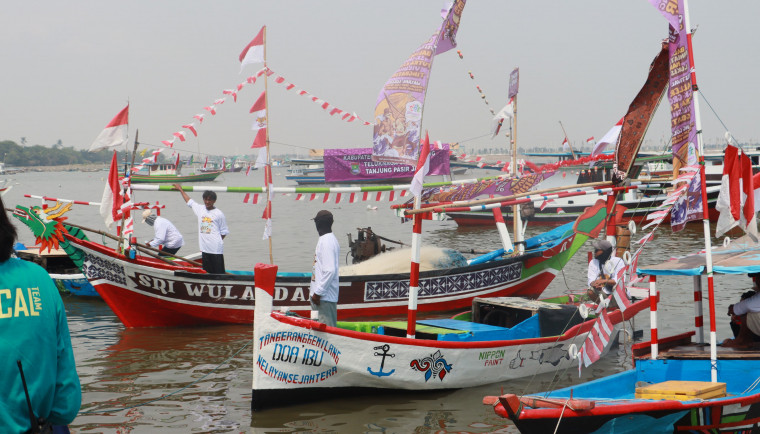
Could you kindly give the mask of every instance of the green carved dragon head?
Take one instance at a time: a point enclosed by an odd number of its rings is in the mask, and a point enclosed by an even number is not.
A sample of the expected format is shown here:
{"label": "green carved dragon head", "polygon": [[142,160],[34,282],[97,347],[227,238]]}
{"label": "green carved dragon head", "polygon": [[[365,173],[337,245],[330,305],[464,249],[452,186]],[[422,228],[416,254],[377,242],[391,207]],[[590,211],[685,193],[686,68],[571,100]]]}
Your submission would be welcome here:
{"label": "green carved dragon head", "polygon": [[33,206],[28,208],[18,204],[12,213],[14,217],[28,227],[36,238],[35,242],[40,246],[40,251],[62,248],[70,257],[78,268],[82,266],[82,252],[68,242],[65,236],[67,233],[82,239],[87,239],[83,232],[75,228],[62,224],[67,218],[62,215],[71,209],[72,203],[63,204],[58,201],[55,206],[44,209],[38,206]]}

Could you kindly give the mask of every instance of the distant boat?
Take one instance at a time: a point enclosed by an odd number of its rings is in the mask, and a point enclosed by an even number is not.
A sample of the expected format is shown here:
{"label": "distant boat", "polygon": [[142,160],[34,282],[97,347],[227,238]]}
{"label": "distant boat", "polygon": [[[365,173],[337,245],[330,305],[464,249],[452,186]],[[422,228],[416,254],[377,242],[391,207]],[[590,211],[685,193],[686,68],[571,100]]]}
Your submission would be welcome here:
{"label": "distant boat", "polygon": [[201,173],[185,175],[181,174],[182,165],[180,164],[179,169],[175,163],[156,163],[145,165],[137,172],[131,175],[131,183],[164,183],[187,182],[192,182],[213,181],[224,172],[219,170]]}

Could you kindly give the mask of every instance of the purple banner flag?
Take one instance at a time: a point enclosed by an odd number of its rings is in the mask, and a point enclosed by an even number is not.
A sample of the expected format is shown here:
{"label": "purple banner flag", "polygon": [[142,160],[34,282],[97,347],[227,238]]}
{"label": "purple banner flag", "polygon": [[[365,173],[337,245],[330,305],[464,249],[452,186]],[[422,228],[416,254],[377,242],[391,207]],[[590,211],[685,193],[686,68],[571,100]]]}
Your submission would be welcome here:
{"label": "purple banner flag", "polygon": [[456,45],[455,40],[465,0],[457,0],[449,10],[440,28],[407,59],[385,84],[378,97],[375,110],[375,122],[373,137],[372,160],[379,161],[406,164],[416,167],[420,144],[420,132],[424,102],[434,55],[450,50]]}
{"label": "purple banner flag", "polygon": [[694,176],[690,181],[686,191],[673,206],[671,210],[670,222],[672,231],[677,232],[683,229],[688,221],[702,220],[703,216],[701,185],[701,179],[699,173],[695,172]]}
{"label": "purple banner flag", "polygon": [[519,68],[515,68],[510,75],[509,83],[508,98],[512,98],[518,94],[519,86]]}
{"label": "purple banner flag", "polygon": [[694,114],[693,93],[687,37],[688,29],[684,25],[683,15],[684,7],[683,0],[649,0],[652,5],[659,10],[669,23],[669,47],[670,67],[668,99],[671,107],[671,116],[673,165],[674,175],[678,175],[680,167],[687,165],[694,165],[697,161],[696,151],[697,147],[696,128]]}
{"label": "purple banner flag", "polygon": [[444,19],[439,34],[440,34],[435,55],[441,54],[455,47],[456,47],[456,36],[461,18],[462,12],[465,6],[466,0],[456,0],[443,17]]}
{"label": "purple banner flag", "polygon": [[[326,149],[324,153],[325,182],[366,181],[376,181],[385,179],[410,178],[414,175],[415,167],[404,164],[372,161],[372,148],[357,148],[355,149]],[[447,144],[442,144],[443,149],[431,149],[430,175],[449,175],[449,148]]]}
{"label": "purple banner flag", "polygon": [[513,178],[484,180],[479,182],[464,184],[453,187],[436,187],[425,190],[422,195],[422,201],[429,202],[448,202],[468,200],[474,199],[480,196],[510,196],[521,193],[525,193],[534,189],[544,180],[554,175],[555,171],[545,171],[524,176],[520,178]]}

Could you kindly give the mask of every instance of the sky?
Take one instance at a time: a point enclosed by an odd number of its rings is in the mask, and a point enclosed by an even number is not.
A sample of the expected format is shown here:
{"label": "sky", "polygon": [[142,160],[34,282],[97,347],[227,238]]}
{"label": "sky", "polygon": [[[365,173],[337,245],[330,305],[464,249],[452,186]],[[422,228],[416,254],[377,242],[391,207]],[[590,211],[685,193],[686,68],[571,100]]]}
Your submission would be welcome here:
{"label": "sky", "polygon": [[[180,152],[219,155],[250,154],[254,136],[249,109],[265,87],[263,79],[240,90],[236,104],[230,97],[200,124],[193,117],[261,67],[249,64],[240,74],[239,53],[265,24],[267,28],[267,64],[278,76],[332,105],[371,121],[377,97],[387,78],[439,27],[444,0],[209,1],[137,0],[126,2],[99,0],[43,1],[39,2],[9,2],[3,6],[2,44],[3,66],[0,70],[0,139],[49,146],[60,140],[63,145],[86,150],[108,122],[130,102],[130,142],[138,129],[141,149],[159,147],[186,123],[195,122],[199,136],[174,145]],[[663,38],[667,37],[668,23],[647,0],[533,0],[470,0],[463,11],[456,49],[435,57],[421,125],[434,141],[457,142],[470,148],[506,148],[506,137],[490,138],[491,110],[497,111],[505,104],[509,73],[520,67],[520,87],[517,102],[517,146],[561,146],[565,133],[576,147],[592,136],[600,138],[619,120],[642,85]],[[691,28],[698,28],[693,41],[698,84],[704,98],[700,100],[702,127],[706,143],[722,142],[726,127],[740,143],[760,141],[760,87],[750,81],[758,75],[760,58],[753,30],[760,15],[758,0],[690,0]],[[372,127],[329,116],[319,105],[269,80],[269,135],[274,153],[306,153],[309,148],[371,147]],[[645,145],[666,144],[670,136],[668,103],[661,105],[646,137]]]}

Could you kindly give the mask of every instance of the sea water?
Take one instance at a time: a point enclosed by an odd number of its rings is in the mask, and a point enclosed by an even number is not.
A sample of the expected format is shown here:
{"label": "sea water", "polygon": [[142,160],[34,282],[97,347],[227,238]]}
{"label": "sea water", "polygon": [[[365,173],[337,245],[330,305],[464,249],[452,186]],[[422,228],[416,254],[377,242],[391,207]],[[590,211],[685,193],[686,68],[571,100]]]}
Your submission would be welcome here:
{"label": "sea water", "polygon": [[[83,392],[82,410],[71,426],[73,432],[135,433],[148,432],[177,433],[200,432],[367,432],[371,433],[448,432],[517,432],[509,422],[496,416],[490,406],[481,405],[483,396],[505,392],[526,393],[556,388],[617,372],[631,366],[630,345],[622,345],[579,375],[576,368],[503,383],[449,392],[421,393],[405,392],[322,401],[316,394],[310,404],[252,413],[250,409],[252,371],[252,327],[241,325],[189,328],[126,329],[103,301],[64,298]],[[319,209],[328,209],[336,216],[333,229],[341,245],[343,263],[350,262],[347,233],[356,237],[356,227],[369,227],[380,236],[409,243],[411,239],[411,224],[403,223],[388,208],[388,202],[372,203],[378,210],[367,210],[367,203],[355,203],[327,201],[295,201],[295,195],[279,195],[274,199],[273,258],[282,271],[310,271],[318,235],[311,220]],[[225,260],[228,269],[253,269],[256,262],[269,262],[269,244],[263,240],[263,194],[256,205],[243,203],[243,194],[218,193],[217,205],[226,215],[231,234],[225,240]],[[7,206],[40,204],[39,200],[24,197],[24,193],[99,203],[108,172],[63,172],[59,173],[28,173],[13,175],[14,188],[2,198]],[[693,329],[692,278],[667,277],[657,280],[662,299],[659,307],[660,337]],[[485,250],[501,247],[495,227],[460,228],[453,222],[423,222],[423,243],[457,250]],[[674,234],[664,225],[645,249],[639,264],[652,264],[704,248],[701,223]],[[181,256],[197,252],[197,220],[177,192],[137,192],[134,200],[163,206],[161,215],[170,219],[186,237]],[[746,276],[716,276],[716,310],[719,341],[731,336],[726,311],[751,284]],[[588,246],[584,246],[544,292],[545,297],[585,288]],[[67,214],[71,222],[97,230],[106,230],[96,206],[75,205]],[[262,181],[260,172],[247,177],[242,173],[226,173],[209,186],[258,186]],[[152,228],[135,220],[135,233],[141,242],[152,238]],[[633,324],[648,336],[649,322],[648,310],[635,317]],[[34,243],[30,232],[19,224],[21,242]],[[286,185],[283,168],[275,171],[275,185]],[[528,227],[528,237],[546,228]],[[201,191],[188,193],[200,203]],[[705,325],[709,327],[709,316],[705,305]]]}

